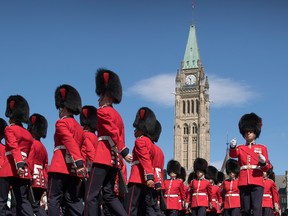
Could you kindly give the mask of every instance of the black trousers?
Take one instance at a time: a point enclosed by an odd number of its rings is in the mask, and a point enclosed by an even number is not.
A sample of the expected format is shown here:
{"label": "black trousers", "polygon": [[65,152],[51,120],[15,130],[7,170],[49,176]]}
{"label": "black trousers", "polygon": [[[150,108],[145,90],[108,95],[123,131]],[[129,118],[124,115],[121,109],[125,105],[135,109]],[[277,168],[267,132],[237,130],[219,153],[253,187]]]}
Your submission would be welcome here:
{"label": "black trousers", "polygon": [[83,212],[83,208],[84,208],[82,200],[80,198],[80,190],[82,183],[82,179],[76,176],[72,176],[67,174],[57,173],[49,173],[48,176],[48,216],[56,216],[60,215],[60,208],[63,201],[65,204],[65,211],[71,216],[82,216]]}
{"label": "black trousers", "polygon": [[272,208],[268,208],[264,207],[262,208],[263,216],[274,216],[274,212]]}
{"label": "black trousers", "polygon": [[100,215],[99,208],[99,200],[101,189],[103,194],[103,201],[108,208],[111,213],[118,216],[128,216],[123,206],[117,197],[114,191],[115,180],[118,169],[106,165],[98,164],[93,164],[90,176],[88,180],[88,184],[87,191],[85,197],[85,205],[84,216],[96,216]]}
{"label": "black trousers", "polygon": [[246,186],[243,186],[239,187],[240,191],[241,212],[241,214],[244,216],[254,215],[255,216],[262,216],[262,200],[264,189],[263,187],[256,185],[250,185]]}
{"label": "black trousers", "polygon": [[229,209],[224,209],[223,216],[240,216],[241,215],[240,208],[233,208]]}
{"label": "black trousers", "polygon": [[194,216],[206,216],[206,207],[202,206],[197,207],[193,208],[191,210],[191,215]]}
{"label": "black trousers", "polygon": [[145,201],[144,198],[144,184],[130,183],[128,185],[128,192],[125,197],[124,201],[124,205],[125,209],[128,214],[128,216],[138,216],[138,210],[142,204],[143,209],[139,210],[139,214],[142,213],[143,215],[143,211],[144,207],[143,206]]}
{"label": "black trousers", "polygon": [[36,216],[47,216],[47,214],[44,208],[40,206],[40,201],[43,194],[45,190],[46,189],[40,188],[33,188],[34,199],[36,200],[31,200],[33,211]]}
{"label": "black trousers", "polygon": [[10,188],[11,185],[15,196],[15,200],[17,204],[16,208],[17,216],[29,216],[33,215],[33,212],[31,204],[28,199],[28,193],[30,180],[28,179],[19,178],[15,177],[5,177],[0,179],[0,216],[4,216],[6,215],[7,205],[8,195]]}

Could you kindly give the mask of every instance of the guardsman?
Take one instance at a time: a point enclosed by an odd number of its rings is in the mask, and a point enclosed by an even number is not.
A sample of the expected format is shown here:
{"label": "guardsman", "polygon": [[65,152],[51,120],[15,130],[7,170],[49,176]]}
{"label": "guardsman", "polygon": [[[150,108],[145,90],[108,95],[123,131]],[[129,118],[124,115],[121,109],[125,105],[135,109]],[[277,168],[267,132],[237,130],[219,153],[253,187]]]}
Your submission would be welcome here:
{"label": "guardsman", "polygon": [[165,210],[165,215],[173,216],[177,216],[182,209],[182,201],[187,199],[186,198],[186,194],[185,192],[183,180],[178,177],[181,175],[181,165],[178,161],[174,160],[170,160],[167,165],[167,172],[170,177],[170,179],[165,180],[164,183],[165,191],[164,198],[166,202],[167,208],[166,212]]}
{"label": "guardsman", "polygon": [[30,154],[32,154],[33,158],[32,169],[33,167],[32,180],[33,197],[30,201],[32,205],[33,211],[36,216],[46,216],[47,214],[44,208],[40,206],[40,202],[42,197],[44,193],[47,189],[48,179],[48,155],[47,151],[45,147],[41,141],[41,138],[46,138],[48,123],[45,117],[37,113],[30,116],[28,126],[29,131],[32,135],[34,139],[31,150]]}
{"label": "guardsman", "polygon": [[224,199],[224,215],[227,216],[239,216],[241,215],[240,210],[240,192],[238,186],[238,175],[240,170],[239,167],[238,161],[230,158],[231,159],[228,159],[225,165],[226,167],[226,172],[228,177],[227,179],[223,181],[222,188],[222,192]]}
{"label": "guardsman", "polygon": [[[7,160],[5,153],[5,144],[1,142],[5,137],[4,130],[7,125],[6,121],[4,119],[0,118],[0,174],[2,171],[2,167],[5,161],[6,160]],[[4,204],[4,207],[1,200],[1,208],[0,210],[4,212],[5,210],[7,214],[11,211],[12,204],[12,200],[8,198],[8,202],[5,202],[8,204]],[[6,180],[4,179],[6,178],[0,177],[0,185],[1,185],[5,184]],[[1,187],[0,188],[0,196],[2,200],[3,196],[2,191],[3,191]],[[3,184],[2,182],[3,180]]]}
{"label": "guardsman", "polygon": [[112,71],[102,68],[97,70],[96,77],[96,93],[99,97],[98,101],[99,107],[97,111],[98,125],[98,142],[95,149],[95,156],[92,167],[91,174],[88,180],[88,192],[85,196],[85,208],[84,215],[86,216],[99,215],[98,208],[100,191],[102,190],[103,194],[103,200],[111,212],[120,215],[127,215],[123,206],[117,197],[114,191],[115,180],[118,171],[121,167],[119,154],[128,162],[132,161],[132,157],[129,153],[129,149],[126,147],[125,142],[124,124],[122,118],[118,112],[114,109],[113,104],[120,104],[122,97],[122,86],[118,75]]}
{"label": "guardsman", "polygon": [[95,155],[95,149],[97,144],[98,138],[96,133],[97,129],[97,108],[93,106],[89,105],[87,105],[82,107],[80,115],[80,123],[83,128],[84,132],[84,137],[83,142],[81,148],[82,157],[84,158],[84,162],[85,166],[87,169],[87,174],[91,173],[92,163],[94,161]]}
{"label": "guardsman", "polygon": [[140,206],[144,203],[145,207],[141,208],[141,209],[147,213],[147,202],[144,200],[151,201],[151,203],[148,208],[154,204],[153,198],[154,182],[154,173],[152,157],[153,143],[151,139],[151,135],[155,133],[156,124],[157,120],[155,115],[153,111],[147,107],[142,107],[137,111],[133,126],[135,128],[134,132],[135,140],[134,147],[132,152],[133,158],[130,175],[128,182],[128,193],[125,198],[124,203],[125,208],[129,216],[132,216],[140,214]]}
{"label": "guardsman", "polygon": [[[193,164],[193,168],[195,173],[195,179],[194,179],[190,182],[189,189],[190,193],[188,193],[189,196],[187,197],[186,202],[188,202],[191,200],[191,202],[189,206],[191,210],[192,216],[206,216],[206,212],[208,207],[209,202],[211,202],[211,188],[210,183],[205,177],[206,172],[208,167],[208,162],[203,158],[196,158]],[[191,195],[191,199],[190,198]]]}
{"label": "guardsman", "polygon": [[264,182],[264,192],[262,200],[262,206],[263,216],[274,216],[274,209],[276,213],[279,213],[279,197],[277,189],[277,187],[272,176],[273,176],[273,170],[271,167],[267,172],[263,172]]}
{"label": "guardsman", "polygon": [[240,132],[244,139],[245,139],[246,143],[238,146],[235,139],[231,140],[230,145],[230,149],[229,156],[232,158],[238,158],[238,162],[240,167],[239,179],[239,183],[241,206],[241,211],[242,215],[247,215],[262,216],[262,199],[258,198],[263,196],[264,185],[263,176],[263,171],[267,171],[270,167],[267,148],[261,144],[256,144],[256,139],[260,136],[262,124],[262,120],[259,116],[254,113],[250,113],[242,116],[238,124]]}
{"label": "guardsman", "polygon": [[54,151],[48,173],[48,216],[55,216],[60,214],[60,209],[62,202],[65,203],[65,210],[70,215],[81,215],[83,211],[83,204],[79,196],[79,190],[75,190],[82,184],[82,180],[85,176],[84,160],[81,154],[81,146],[83,142],[83,130],[80,124],[75,120],[74,115],[79,115],[82,107],[81,98],[77,90],[70,85],[64,84],[56,88],[55,93],[55,105],[59,112],[59,118],[56,122],[55,126],[54,143]]}
{"label": "guardsman", "polygon": [[1,190],[0,199],[0,216],[5,215],[6,201],[7,203],[9,189],[11,185],[13,192],[17,205],[17,215],[25,215],[29,216],[33,215],[32,207],[28,199],[28,194],[30,189],[31,173],[32,170],[29,169],[28,159],[31,148],[33,142],[33,138],[29,131],[23,127],[23,123],[28,123],[29,117],[29,106],[25,98],[19,95],[11,95],[7,100],[6,112],[5,114],[9,119],[9,126],[5,127],[4,134],[5,132],[5,154],[8,159],[5,159],[0,172],[0,178],[2,178]]}
{"label": "guardsman", "polygon": [[[181,167],[180,176],[179,174],[178,178],[183,181],[184,185],[184,189],[185,195],[186,197],[189,189],[189,186],[185,184],[187,174],[186,173],[186,169],[183,167]],[[187,213],[188,213],[186,208],[185,205],[186,199],[182,200],[180,198],[179,202],[181,210],[180,209],[179,216],[183,216]]]}
{"label": "guardsman", "polygon": [[157,120],[154,134],[150,136],[151,140],[153,141],[152,150],[152,164],[154,172],[154,179],[155,187],[153,191],[153,197],[154,205],[148,205],[152,202],[146,204],[146,206],[150,206],[150,210],[148,211],[154,211],[158,215],[162,215],[162,211],[166,210],[166,205],[164,201],[164,196],[163,192],[164,188],[164,154],[162,150],[157,144],[158,141],[160,137],[162,131],[162,127],[160,122]]}
{"label": "guardsman", "polygon": [[211,196],[210,200],[209,207],[207,210],[207,215],[214,216],[221,212],[220,211],[222,204],[222,197],[221,195],[219,186],[217,185],[217,181],[218,171],[216,167],[210,165],[207,169],[207,174],[206,172],[205,178],[209,180],[210,182],[211,192]]}

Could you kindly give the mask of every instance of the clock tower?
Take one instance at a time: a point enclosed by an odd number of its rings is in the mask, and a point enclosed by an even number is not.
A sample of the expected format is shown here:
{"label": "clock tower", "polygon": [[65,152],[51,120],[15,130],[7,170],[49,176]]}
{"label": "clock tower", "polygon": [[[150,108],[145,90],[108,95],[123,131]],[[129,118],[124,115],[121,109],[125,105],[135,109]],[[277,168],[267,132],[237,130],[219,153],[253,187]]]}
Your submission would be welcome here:
{"label": "clock tower", "polygon": [[181,63],[181,68],[177,72],[175,83],[176,81],[175,94],[175,105],[174,128],[174,159],[180,162],[183,167],[189,172],[192,171],[194,160],[198,157],[205,158],[210,164],[210,113],[209,86],[208,77],[205,77],[204,68],[201,62],[198,46],[196,35],[196,30],[195,25],[191,25],[190,28],[186,49],[183,61]]}

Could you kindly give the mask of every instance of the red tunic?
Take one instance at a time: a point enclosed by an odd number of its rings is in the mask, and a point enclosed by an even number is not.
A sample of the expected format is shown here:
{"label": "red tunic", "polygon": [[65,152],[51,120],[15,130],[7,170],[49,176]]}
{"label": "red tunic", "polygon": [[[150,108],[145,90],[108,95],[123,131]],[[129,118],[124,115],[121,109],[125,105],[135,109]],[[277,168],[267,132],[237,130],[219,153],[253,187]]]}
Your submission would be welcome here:
{"label": "red tunic", "polygon": [[[6,153],[5,154],[7,158],[8,159],[4,159],[2,167],[0,173],[0,177],[20,177],[17,173],[16,165],[20,163],[27,163],[27,159],[29,156],[30,150],[34,139],[33,138],[29,131],[24,128],[21,126],[14,124],[10,124],[12,125],[7,126],[4,131],[5,135],[5,143],[6,141],[5,149]],[[28,168],[26,165],[24,176],[20,178],[30,179],[32,178],[31,174],[31,170],[28,163]]]}
{"label": "red tunic", "polygon": [[211,187],[210,182],[206,179],[193,179],[190,183],[189,187],[189,191],[188,195],[189,195],[186,200],[186,202],[189,202],[190,199],[191,201],[190,207],[193,208],[201,206],[208,207],[208,201],[211,201]]}
{"label": "red tunic", "polygon": [[95,148],[98,141],[98,138],[96,134],[92,132],[84,130],[83,136],[84,136],[83,142],[81,148],[81,153],[84,160],[84,163],[88,170],[88,172],[90,172],[92,164],[93,160],[94,162],[95,154]]}
{"label": "red tunic", "polygon": [[154,180],[154,172],[152,164],[151,151],[152,146],[154,145],[151,140],[147,137],[146,136],[142,136],[137,138],[136,138],[134,147],[132,153],[133,158],[129,180],[129,183],[139,183],[146,184],[147,179],[148,180]]}
{"label": "red tunic", "polygon": [[[263,178],[263,171],[267,171],[270,167],[268,156],[267,148],[263,145],[259,144],[252,144],[251,146],[247,144],[248,145],[240,145],[234,148],[235,149],[230,148],[230,151],[229,156],[233,158],[238,158],[238,162],[240,167],[240,171],[238,179],[239,179],[239,186],[242,186],[251,185],[251,184],[260,186],[264,187]],[[260,166],[260,164],[258,161],[258,154],[256,153],[260,153],[266,158],[266,162],[267,161],[265,166]]]}
{"label": "red tunic", "polygon": [[98,142],[95,148],[95,154],[94,163],[103,164],[114,167],[121,168],[120,163],[118,152],[124,157],[129,153],[129,149],[125,146],[124,126],[123,121],[119,113],[111,106],[103,106],[98,108],[97,112],[98,122]]}
{"label": "red tunic", "polygon": [[79,161],[83,161],[80,149],[83,142],[83,130],[80,124],[72,117],[64,118],[58,120],[55,127],[56,129],[54,136],[54,152],[49,170],[49,172],[64,173],[62,174],[76,175],[76,168],[75,164]]}
{"label": "red tunic", "polygon": [[223,189],[222,191],[225,198],[224,199],[224,209],[239,208],[240,208],[240,192],[238,186],[238,178],[234,180],[232,180],[228,179],[224,180],[222,185]]}
{"label": "red tunic", "polygon": [[165,187],[164,199],[166,203],[168,211],[169,210],[182,210],[183,206],[182,207],[183,200],[186,200],[186,195],[183,181],[179,179],[170,179],[164,181],[164,189]]}
{"label": "red tunic", "polygon": [[154,171],[154,176],[155,188],[163,188],[164,190],[163,180],[164,182],[164,174],[163,170],[164,166],[164,156],[163,152],[159,146],[158,146],[154,143],[152,146],[152,164]]}
{"label": "red tunic", "polygon": [[32,187],[42,188],[45,189],[47,188],[48,180],[48,155],[47,151],[45,147],[40,141],[36,140],[35,139],[32,145],[30,155],[32,156],[33,154],[33,176]]}
{"label": "red tunic", "polygon": [[216,212],[219,213],[221,212],[222,198],[220,191],[220,188],[216,185],[211,185],[211,197],[210,201],[211,199],[212,208],[207,209],[212,212]]}
{"label": "red tunic", "polygon": [[270,208],[274,209],[274,207],[275,203],[279,204],[279,199],[276,185],[274,181],[268,178],[266,179],[264,179],[264,191],[262,201],[262,207]]}

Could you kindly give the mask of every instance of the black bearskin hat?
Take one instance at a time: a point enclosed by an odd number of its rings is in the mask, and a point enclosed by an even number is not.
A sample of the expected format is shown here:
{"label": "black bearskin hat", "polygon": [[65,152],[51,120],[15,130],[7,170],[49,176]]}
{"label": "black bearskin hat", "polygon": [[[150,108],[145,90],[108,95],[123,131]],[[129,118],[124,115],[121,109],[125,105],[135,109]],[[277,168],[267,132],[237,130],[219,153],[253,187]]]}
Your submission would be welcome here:
{"label": "black bearskin hat", "polygon": [[101,94],[105,94],[110,97],[114,98],[114,102],[115,104],[119,104],[121,102],[122,96],[122,87],[120,79],[118,75],[112,71],[102,68],[101,68],[97,70],[96,75],[96,93],[99,97]]}
{"label": "black bearskin hat", "polygon": [[70,110],[73,114],[77,115],[81,112],[82,104],[81,98],[80,95],[77,90],[73,87],[69,85],[65,84],[58,86],[55,92],[55,104],[57,109],[65,107]]}
{"label": "black bearskin hat", "polygon": [[225,180],[225,176],[223,172],[219,171],[218,170],[217,180],[217,184],[220,183],[221,183]]}
{"label": "black bearskin hat", "polygon": [[[134,125],[132,126],[141,131],[147,136],[152,139],[155,133],[156,124],[157,120],[155,115],[153,111],[147,107],[142,107],[137,111],[136,116],[133,124]],[[155,137],[154,138],[155,140]]]}
{"label": "black bearskin hat", "polygon": [[37,113],[35,113],[30,116],[28,124],[28,131],[32,134],[34,138],[39,139],[42,137],[42,138],[46,138],[48,125],[47,119],[43,116]]}
{"label": "black bearskin hat", "polygon": [[5,116],[16,121],[22,122],[24,123],[28,123],[29,117],[29,107],[28,103],[25,98],[19,95],[11,95],[7,100],[7,104]]}
{"label": "black bearskin hat", "polygon": [[203,172],[205,174],[207,170],[208,164],[208,162],[203,158],[196,158],[193,164],[193,167],[195,174],[197,170],[198,172],[198,170]]}
{"label": "black bearskin hat", "polygon": [[186,175],[186,169],[183,167],[181,167],[180,171],[180,175],[178,176],[177,177],[183,180],[184,183],[186,179],[186,177],[187,173]]}
{"label": "black bearskin hat", "polygon": [[83,126],[87,125],[88,126],[93,130],[97,131],[97,108],[93,106],[87,105],[85,106],[83,106],[80,115],[80,124]]}
{"label": "black bearskin hat", "polygon": [[273,167],[271,168],[267,171],[267,177],[275,182],[275,174],[273,170]]}
{"label": "black bearskin hat", "polygon": [[162,129],[162,127],[159,121],[157,119],[156,124],[155,130],[153,135],[151,135],[151,140],[154,142],[158,142]]}
{"label": "black bearskin hat", "polygon": [[0,118],[0,138],[1,140],[4,136],[4,130],[7,125],[7,123],[4,119]]}
{"label": "black bearskin hat", "polygon": [[215,184],[217,181],[218,171],[216,167],[210,165],[207,167],[207,171],[205,177],[207,179],[212,179],[214,182]]}
{"label": "black bearskin hat", "polygon": [[190,173],[187,180],[187,182],[190,186],[190,182],[194,179],[196,178],[196,173],[194,171]]}
{"label": "black bearskin hat", "polygon": [[173,172],[174,173],[178,176],[181,174],[181,165],[178,161],[174,160],[170,160],[167,165],[167,171],[168,175]]}
{"label": "black bearskin hat", "polygon": [[236,174],[237,177],[240,171],[240,167],[237,160],[233,159],[232,160],[231,158],[227,160],[226,163],[226,171],[227,175],[232,172]]}
{"label": "black bearskin hat", "polygon": [[254,113],[249,113],[251,114],[246,114],[242,116],[238,124],[241,135],[245,138],[245,133],[249,131],[253,131],[255,134],[257,139],[260,136],[262,124],[262,119]]}

